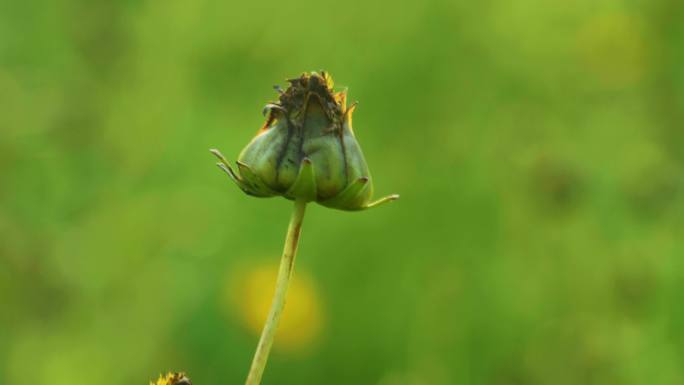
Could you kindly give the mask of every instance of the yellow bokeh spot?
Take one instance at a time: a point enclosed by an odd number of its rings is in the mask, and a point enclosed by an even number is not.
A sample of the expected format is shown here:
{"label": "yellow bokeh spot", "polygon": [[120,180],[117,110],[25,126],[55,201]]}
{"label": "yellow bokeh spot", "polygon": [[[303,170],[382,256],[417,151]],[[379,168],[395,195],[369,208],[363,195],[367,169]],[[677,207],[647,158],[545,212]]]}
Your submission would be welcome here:
{"label": "yellow bokeh spot", "polygon": [[[291,280],[287,295],[286,303],[275,337],[274,349],[298,350],[311,346],[320,333],[323,319],[321,307],[317,291],[311,277],[295,268],[294,274]],[[240,269],[230,275],[226,287],[227,293],[226,297],[233,313],[237,315],[246,328],[254,335],[260,335],[269,311],[274,292],[278,268],[277,264],[264,264]]]}
{"label": "yellow bokeh spot", "polygon": [[616,12],[597,16],[590,19],[579,29],[577,36],[578,55],[581,64],[605,85],[614,86],[624,86],[633,84],[641,80],[646,70],[649,54],[644,25],[636,16]]}

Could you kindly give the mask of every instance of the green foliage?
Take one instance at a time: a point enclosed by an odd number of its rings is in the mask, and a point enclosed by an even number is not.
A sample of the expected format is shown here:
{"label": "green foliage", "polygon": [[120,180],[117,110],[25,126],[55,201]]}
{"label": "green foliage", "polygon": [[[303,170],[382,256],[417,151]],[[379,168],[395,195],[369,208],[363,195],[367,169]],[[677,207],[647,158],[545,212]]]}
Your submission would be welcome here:
{"label": "green foliage", "polygon": [[291,204],[283,199],[249,199],[221,175],[207,149],[218,146],[231,160],[263,124],[261,109],[275,95],[269,87],[303,71],[327,69],[359,104],[353,125],[380,194],[398,192],[403,198],[395,204],[362,213],[345,213],[311,204],[306,216],[295,274],[313,279],[320,311],[318,336],[298,346],[276,343],[263,384],[393,385],[510,384],[676,384],[684,381],[684,129],[684,6],[680,0],[545,3],[537,0],[478,2],[441,1],[413,2],[277,3],[273,2],[11,0],[0,5],[0,305],[0,382],[15,385],[143,384],[166,371],[186,371],[196,385],[242,383],[257,339],[235,302],[247,296],[239,274],[259,264],[277,264]]}

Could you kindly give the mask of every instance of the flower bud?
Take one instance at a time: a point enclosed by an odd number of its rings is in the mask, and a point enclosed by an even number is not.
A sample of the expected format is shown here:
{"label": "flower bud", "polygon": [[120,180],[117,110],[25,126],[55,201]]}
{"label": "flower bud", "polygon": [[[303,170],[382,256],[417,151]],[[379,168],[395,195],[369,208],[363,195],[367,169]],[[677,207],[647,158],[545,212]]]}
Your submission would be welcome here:
{"label": "flower bud", "polygon": [[298,78],[289,80],[290,86],[284,91],[276,87],[280,94],[279,101],[265,105],[266,122],[249,144],[242,150],[237,161],[238,174],[217,150],[211,150],[220,160],[218,164],[246,194],[259,197],[282,196],[292,200],[315,201],[324,206],[345,210],[362,210],[396,199],[399,195],[391,195],[370,203],[373,191],[371,177],[364,157],[352,129],[352,114],[356,105],[346,106],[346,90],[334,94],[332,78],[325,72],[305,73]]}

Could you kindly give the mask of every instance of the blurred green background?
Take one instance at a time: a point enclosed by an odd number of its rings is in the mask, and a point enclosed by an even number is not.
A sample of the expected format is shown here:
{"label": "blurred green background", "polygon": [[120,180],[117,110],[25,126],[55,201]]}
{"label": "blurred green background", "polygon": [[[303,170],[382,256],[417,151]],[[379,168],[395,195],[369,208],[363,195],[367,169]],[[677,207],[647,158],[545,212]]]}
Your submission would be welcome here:
{"label": "blurred green background", "polygon": [[262,106],[277,96],[271,87],[305,71],[324,69],[360,103],[353,123],[375,178],[376,194],[401,193],[402,200],[372,211],[349,214],[313,205],[308,210],[288,309],[263,384],[492,385],[515,384],[684,384],[684,4],[679,0],[569,1],[279,2],[9,0],[0,4],[0,383],[16,385],[144,384],[166,370],[186,370],[196,385],[243,383],[270,293],[292,203],[282,199],[256,199],[245,196],[216,168],[208,149],[216,146],[233,159],[263,123]]}

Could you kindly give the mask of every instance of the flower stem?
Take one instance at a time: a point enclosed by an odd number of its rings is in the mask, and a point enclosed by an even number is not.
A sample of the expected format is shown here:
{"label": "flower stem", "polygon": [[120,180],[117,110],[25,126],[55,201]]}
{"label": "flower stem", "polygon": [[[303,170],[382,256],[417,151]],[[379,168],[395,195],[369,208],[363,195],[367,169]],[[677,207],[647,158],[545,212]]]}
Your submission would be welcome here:
{"label": "flower stem", "polygon": [[259,385],[273,342],[277,326],[284,307],[286,294],[292,273],[306,205],[305,201],[297,200],[294,204],[294,209],[290,219],[283,252],[280,263],[277,279],[275,291],[270,310],[259,341],[245,385]]}

